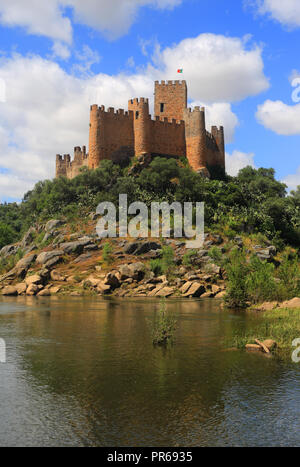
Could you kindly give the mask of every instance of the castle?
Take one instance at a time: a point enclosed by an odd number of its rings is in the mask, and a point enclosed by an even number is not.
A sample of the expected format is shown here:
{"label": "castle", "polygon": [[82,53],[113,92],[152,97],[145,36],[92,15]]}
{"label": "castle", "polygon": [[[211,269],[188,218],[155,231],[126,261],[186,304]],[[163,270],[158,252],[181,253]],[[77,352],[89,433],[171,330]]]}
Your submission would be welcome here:
{"label": "castle", "polygon": [[115,111],[113,107],[106,110],[104,106],[92,105],[90,111],[89,150],[89,155],[86,151],[86,147],[75,147],[73,162],[69,154],[56,156],[56,177],[62,176],[73,178],[79,174],[81,168],[85,166],[91,169],[97,168],[103,159],[110,159],[116,161],[133,156],[139,157],[146,154],[179,157],[186,157],[192,169],[205,176],[209,176],[209,167],[217,166],[225,169],[225,157],[224,128],[213,126],[210,132],[206,131],[204,108],[196,107],[192,110],[187,107],[187,86],[186,81],[155,81],[155,88],[154,121],[149,112],[149,100],[144,98],[129,100],[127,112],[122,109]]}

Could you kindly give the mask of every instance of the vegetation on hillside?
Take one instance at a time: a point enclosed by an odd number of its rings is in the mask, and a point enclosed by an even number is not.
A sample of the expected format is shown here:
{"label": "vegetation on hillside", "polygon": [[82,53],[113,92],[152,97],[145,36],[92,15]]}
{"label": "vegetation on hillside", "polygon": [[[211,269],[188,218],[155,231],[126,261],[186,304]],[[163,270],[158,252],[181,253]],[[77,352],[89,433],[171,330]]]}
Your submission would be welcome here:
{"label": "vegetation on hillside", "polygon": [[207,228],[222,232],[230,238],[242,232],[250,234],[262,234],[279,248],[287,244],[300,246],[300,188],[288,195],[284,184],[276,180],[274,170],[261,168],[257,170],[247,166],[235,177],[217,174],[215,179],[209,180],[202,178],[189,168],[183,166],[175,160],[156,157],[148,168],[144,168],[137,176],[128,176],[128,169],[108,161],[103,161],[98,169],[91,171],[85,170],[77,177],[72,180],[62,178],[38,182],[32,190],[25,194],[23,201],[19,204],[0,204],[0,246],[17,241],[28,228],[36,222],[54,217],[64,216],[71,220],[77,217],[83,217],[96,208],[97,204],[102,201],[111,201],[117,203],[119,194],[127,193],[129,203],[137,200],[145,202],[149,206],[152,201],[205,202],[205,223]]}

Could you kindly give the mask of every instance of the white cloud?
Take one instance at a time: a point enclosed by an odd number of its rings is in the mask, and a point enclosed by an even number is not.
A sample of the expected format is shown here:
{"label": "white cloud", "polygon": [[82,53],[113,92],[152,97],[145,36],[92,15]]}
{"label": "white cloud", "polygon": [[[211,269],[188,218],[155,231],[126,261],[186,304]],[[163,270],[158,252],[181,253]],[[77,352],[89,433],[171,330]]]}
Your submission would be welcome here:
{"label": "white cloud", "polygon": [[285,177],[282,181],[287,185],[289,190],[296,190],[299,185],[300,187],[300,166],[299,166],[295,174],[291,174]]}
{"label": "white cloud", "polygon": [[[0,61],[0,80],[4,79],[6,86],[6,103],[0,103],[0,167],[9,171],[0,180],[0,198],[11,195],[14,184],[9,189],[4,179],[18,180],[15,196],[19,196],[38,180],[55,176],[55,153],[72,153],[73,146],[88,145],[89,115],[89,106],[94,103],[126,109],[129,98],[153,96],[153,79],[170,79],[171,63],[176,62],[172,57],[171,48],[167,54],[160,52],[160,65],[149,66],[135,74],[122,73],[112,76],[102,73],[95,75],[89,72],[89,66],[100,58],[92,50],[84,49],[78,58],[83,67],[83,73],[69,74],[51,59],[46,60],[38,56],[26,56],[16,55]],[[233,134],[238,122],[237,117],[232,111],[228,98],[247,97],[246,88],[237,94],[236,90],[241,76],[234,73],[235,67],[231,67],[230,79],[223,88],[222,81],[218,81],[214,67],[207,68],[204,81],[201,57],[206,56],[207,64],[222,57],[222,46],[217,53],[211,45],[214,41],[218,44],[224,43],[230,48],[231,40],[222,36],[210,36],[210,46],[207,46],[206,34],[204,40],[200,37],[188,40],[192,47],[194,69],[186,77],[194,99],[207,103],[207,124],[224,125],[228,141],[232,140]],[[262,67],[255,67],[257,76],[250,66],[253,61],[253,53],[256,58],[254,62],[263,62],[257,50],[249,52],[243,49],[243,42],[235,39],[233,51],[234,61],[240,61],[240,67],[244,68],[244,78],[249,87],[249,94],[254,93],[254,88],[259,92],[259,83],[267,85],[267,81],[263,74]],[[180,44],[172,49],[175,55],[184,45]],[[213,91],[220,102],[212,103]],[[209,82],[215,82],[215,91],[210,89]],[[250,53],[248,68],[245,64]],[[245,74],[247,68],[250,75]],[[231,82],[232,90],[228,89]],[[208,58],[211,53],[213,58]]]}
{"label": "white cloud", "polygon": [[12,27],[19,26],[24,27],[26,31],[30,34],[40,35],[70,43],[72,39],[72,28],[70,20],[68,18],[64,17],[60,7],[61,2],[58,0],[49,0],[45,1],[37,0],[0,0],[0,23],[7,26]]}
{"label": "white cloud", "polygon": [[238,175],[239,171],[243,168],[247,166],[250,166],[255,167],[254,160],[254,154],[252,153],[244,153],[236,150],[231,154],[226,153],[226,171],[229,175],[234,176]]}
{"label": "white cloud", "polygon": [[[45,60],[40,57],[24,57],[17,55],[11,59],[6,61],[0,65],[0,75],[7,84],[7,103],[0,103],[0,167],[10,172],[0,177],[0,200],[7,196],[18,197],[22,194],[38,180],[53,177],[55,172],[55,153],[71,153],[74,146],[88,144],[89,106],[95,102],[110,106],[127,108],[128,98],[135,96],[148,96],[152,90],[153,84],[151,79],[141,75],[134,75],[130,76],[120,75],[113,77],[103,74],[79,78],[68,74],[57,64],[49,60]],[[12,184],[8,186],[5,180],[11,180]]]}
{"label": "white cloud", "polygon": [[225,141],[227,144],[232,142],[234,138],[235,131],[239,123],[238,119],[235,113],[232,111],[230,103],[222,103],[206,104],[202,102],[196,101],[191,104],[192,107],[196,106],[205,107],[206,122],[206,126],[209,132],[212,126],[224,126],[225,132]]}
{"label": "white cloud", "polygon": [[176,45],[157,52],[154,58],[156,66],[163,71],[163,75],[171,79],[178,79],[177,68],[183,68],[184,74],[180,76],[190,82],[189,91],[191,99],[208,102],[229,102],[238,101],[246,97],[256,95],[269,88],[269,82],[263,72],[264,66],[261,46],[247,47],[247,39],[232,38],[213,34],[202,34],[195,38],[188,38]]}
{"label": "white cloud", "polygon": [[25,28],[26,32],[30,34],[41,35],[57,40],[71,43],[72,39],[72,25],[70,19],[63,15],[65,7],[73,7],[74,21],[88,26],[104,33],[112,38],[116,38],[125,34],[136,19],[139,8],[146,6],[162,9],[172,8],[180,4],[183,0],[112,0],[64,0],[0,0],[0,22],[4,25],[11,27],[19,26]]}
{"label": "white cloud", "polygon": [[183,0],[114,0],[113,3],[109,0],[61,0],[62,3],[70,5],[74,8],[74,20],[79,23],[87,25],[106,34],[111,38],[117,38],[127,33],[130,27],[136,19],[140,7],[149,6],[161,9],[172,8],[179,5]]}
{"label": "white cloud", "polygon": [[285,25],[292,27],[296,27],[300,26],[300,4],[299,0],[257,0],[258,9],[261,14],[268,14],[274,19]]}
{"label": "white cloud", "polygon": [[52,48],[53,54],[53,58],[54,58],[58,57],[59,59],[66,60],[70,58],[71,52],[68,46],[65,44],[59,41],[55,41],[53,44]]}
{"label": "white cloud", "polygon": [[286,104],[279,100],[275,101],[268,100],[258,107],[256,115],[257,119],[264,127],[269,129],[280,135],[296,135],[300,134],[300,104],[290,106]]}

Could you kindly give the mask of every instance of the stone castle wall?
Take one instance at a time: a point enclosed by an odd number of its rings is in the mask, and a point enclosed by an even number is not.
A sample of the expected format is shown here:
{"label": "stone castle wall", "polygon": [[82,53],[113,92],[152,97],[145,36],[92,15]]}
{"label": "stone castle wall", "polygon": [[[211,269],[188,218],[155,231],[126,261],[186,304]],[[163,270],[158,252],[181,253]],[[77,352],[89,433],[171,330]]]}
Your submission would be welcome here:
{"label": "stone castle wall", "polygon": [[209,175],[206,167],[218,165],[225,169],[225,159],[224,128],[213,126],[210,133],[206,130],[205,119],[205,109],[196,107],[192,110],[187,108],[187,87],[185,81],[163,82],[155,82],[155,115],[153,120],[149,111],[149,100],[144,98],[132,99],[128,102],[128,112],[121,109],[115,111],[112,107],[105,111],[105,106],[91,105],[90,114],[89,153],[88,155],[85,148],[76,147],[74,153],[74,160],[71,161],[70,155],[61,156],[57,154],[56,163],[56,177],[63,176],[72,178],[80,173],[80,168],[85,166],[91,169],[96,169],[104,158],[119,162],[124,158],[141,155],[145,153],[187,157],[190,165],[194,170]]}

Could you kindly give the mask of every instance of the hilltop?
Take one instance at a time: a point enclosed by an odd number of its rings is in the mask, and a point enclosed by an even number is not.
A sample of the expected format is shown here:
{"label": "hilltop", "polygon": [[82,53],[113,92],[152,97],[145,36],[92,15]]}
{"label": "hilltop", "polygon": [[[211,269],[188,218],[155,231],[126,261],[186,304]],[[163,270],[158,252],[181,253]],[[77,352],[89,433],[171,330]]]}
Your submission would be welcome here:
{"label": "hilltop", "polygon": [[[63,177],[38,183],[31,192],[27,193],[20,204],[8,204],[0,206],[1,260],[1,286],[6,294],[50,295],[55,294],[113,294],[119,296],[145,296],[224,297],[227,289],[227,301],[230,306],[242,306],[267,300],[288,300],[299,294],[299,250],[300,190],[287,196],[285,185],[276,180],[272,169],[255,169],[248,167],[242,170],[236,178],[216,173],[211,180],[203,178],[185,166],[183,162],[158,157],[145,167],[142,161],[137,161],[129,167],[122,167],[109,161],[103,161],[100,167],[93,171],[85,170],[71,181]],[[139,200],[149,205],[153,201],[205,201],[205,244],[201,250],[186,250],[185,239],[99,239],[96,233],[97,216],[94,211],[100,201],[112,201],[117,204],[119,193],[128,193],[128,202]]]}

